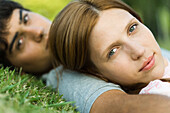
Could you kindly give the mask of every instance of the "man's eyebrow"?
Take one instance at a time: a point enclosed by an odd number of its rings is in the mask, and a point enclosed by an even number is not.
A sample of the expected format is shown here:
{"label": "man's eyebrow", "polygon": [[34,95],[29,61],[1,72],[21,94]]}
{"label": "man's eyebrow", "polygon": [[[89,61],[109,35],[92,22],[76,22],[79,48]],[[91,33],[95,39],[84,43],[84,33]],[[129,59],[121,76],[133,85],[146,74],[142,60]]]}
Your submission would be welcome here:
{"label": "man's eyebrow", "polygon": [[[15,41],[18,36],[18,32],[16,32],[11,43],[9,47],[9,53],[11,54],[13,46]],[[22,17],[23,9],[19,9],[19,24],[23,23],[22,22]]]}
{"label": "man's eyebrow", "polygon": [[23,23],[22,22],[22,14],[23,10],[21,8],[19,11],[19,20],[20,20],[19,24]]}
{"label": "man's eyebrow", "polygon": [[106,56],[106,58],[108,54],[108,50],[109,52],[114,46],[115,45],[117,44],[117,40],[116,42],[112,42],[107,48],[105,48],[103,53],[102,54],[103,58],[104,57]]}
{"label": "man's eyebrow", "polygon": [[13,46],[15,41],[18,36],[18,32],[16,32],[11,43],[9,47],[9,53],[13,52],[12,51]]}

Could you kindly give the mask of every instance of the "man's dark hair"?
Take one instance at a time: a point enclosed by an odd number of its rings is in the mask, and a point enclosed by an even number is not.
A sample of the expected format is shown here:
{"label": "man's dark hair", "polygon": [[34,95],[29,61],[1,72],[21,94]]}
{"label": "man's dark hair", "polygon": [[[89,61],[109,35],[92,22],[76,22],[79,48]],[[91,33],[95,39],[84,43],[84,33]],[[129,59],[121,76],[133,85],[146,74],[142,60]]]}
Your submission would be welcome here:
{"label": "man's dark hair", "polygon": [[6,35],[7,36],[9,32],[8,31],[8,24],[11,16],[14,10],[18,8],[20,9],[24,9],[26,10],[22,5],[16,2],[9,0],[0,0],[0,65],[1,63],[4,67],[9,66],[11,66],[11,64],[6,57],[6,51],[8,48],[8,43],[6,39]]}

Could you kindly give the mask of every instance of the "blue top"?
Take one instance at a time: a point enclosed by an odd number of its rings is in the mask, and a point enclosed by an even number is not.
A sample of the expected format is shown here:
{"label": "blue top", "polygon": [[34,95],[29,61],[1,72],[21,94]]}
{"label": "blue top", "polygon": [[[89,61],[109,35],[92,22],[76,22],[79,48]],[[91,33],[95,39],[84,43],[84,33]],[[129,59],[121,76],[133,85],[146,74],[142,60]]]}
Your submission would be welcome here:
{"label": "blue top", "polygon": [[[95,100],[103,93],[109,90],[119,90],[124,91],[119,87],[121,86],[112,83],[108,83],[96,77],[68,70],[64,70],[62,74],[59,78],[59,93],[62,94],[63,94],[63,98],[64,98],[68,101],[74,101],[78,111],[80,111],[80,113],[89,113],[92,106]],[[62,68],[61,66],[57,68],[52,70],[48,73],[43,75],[43,77],[42,78],[46,80],[47,87],[48,86],[52,86],[55,90],[57,87],[57,80],[56,73]],[[161,49],[164,57],[170,60],[170,51],[164,50],[166,49]]]}

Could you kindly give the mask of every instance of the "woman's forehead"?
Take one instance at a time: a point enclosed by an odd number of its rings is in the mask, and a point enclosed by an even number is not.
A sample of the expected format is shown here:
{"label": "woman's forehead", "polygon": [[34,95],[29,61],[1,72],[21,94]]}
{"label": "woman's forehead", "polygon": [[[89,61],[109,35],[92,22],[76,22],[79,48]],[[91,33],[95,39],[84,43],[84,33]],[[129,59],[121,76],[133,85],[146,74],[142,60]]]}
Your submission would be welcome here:
{"label": "woman's forehead", "polygon": [[[132,20],[135,20],[135,18],[128,12],[124,10],[116,8],[112,9],[110,9],[108,10],[102,11],[99,17],[99,20],[98,21],[94,27],[91,33],[91,36],[90,41],[94,40],[96,43],[96,40],[99,40],[99,37],[105,36],[109,35],[108,36],[112,35],[111,36],[117,37],[126,30],[127,27]],[[93,37],[98,37],[98,39],[94,39]]]}
{"label": "woman's forehead", "polygon": [[113,25],[116,27],[112,27],[116,29],[118,28],[116,28],[118,24],[119,25],[125,25],[133,18],[134,18],[130,13],[122,9],[117,8],[113,8],[111,9],[102,11],[99,17],[99,19],[96,25],[95,26],[96,30],[98,28],[99,30],[104,27],[107,27],[109,25]]}
{"label": "woman's forehead", "polygon": [[100,58],[103,58],[103,53],[106,53],[107,48],[109,48],[109,44],[111,46],[117,42],[121,36],[125,34],[127,31],[128,27],[132,21],[136,20],[130,13],[122,9],[115,8],[113,9],[106,10],[101,12],[99,19],[92,31],[91,33],[91,37],[89,39],[89,43],[91,50],[92,51],[94,52],[95,51],[97,55],[102,57]]}

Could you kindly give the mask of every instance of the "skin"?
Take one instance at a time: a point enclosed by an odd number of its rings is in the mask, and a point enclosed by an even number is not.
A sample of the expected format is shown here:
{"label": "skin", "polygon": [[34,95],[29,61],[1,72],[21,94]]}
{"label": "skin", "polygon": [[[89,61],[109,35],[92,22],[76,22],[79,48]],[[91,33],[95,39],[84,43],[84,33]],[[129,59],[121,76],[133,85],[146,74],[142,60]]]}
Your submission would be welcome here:
{"label": "skin", "polygon": [[131,95],[127,94],[122,91],[115,90],[111,90],[109,91],[108,91],[99,96],[93,104],[91,109],[90,112],[91,113],[170,113],[170,98],[165,96],[157,95]]}
{"label": "skin", "polygon": [[[143,109],[145,109],[145,113],[169,113],[170,111],[170,103],[169,98],[168,98],[161,96],[156,95],[158,96],[153,95],[151,96],[147,95],[143,96],[139,95],[132,96],[120,91],[114,90],[110,90],[110,91],[103,93],[94,103],[90,112],[93,113],[97,112],[98,113],[102,112],[103,113],[110,113],[110,111],[113,113],[119,113],[117,112],[124,113],[120,111],[123,110],[131,110],[130,113],[143,113]],[[41,43],[36,43],[38,42],[34,40],[38,38],[34,38],[33,33],[37,34],[35,33],[36,29],[35,29],[31,32],[26,32],[27,35],[32,37],[28,38],[26,43],[30,43],[33,47],[31,47],[27,45],[23,51],[13,50],[16,48],[15,43],[11,55],[7,50],[7,55],[11,62],[17,66],[23,66],[23,69],[28,71],[29,72],[37,72],[39,69],[39,72],[44,70],[50,70],[48,69],[52,66],[47,62],[50,62],[50,60],[45,60],[48,56],[49,59],[48,50],[44,49],[45,44],[47,40],[41,41]],[[12,22],[12,18],[14,17],[15,18],[13,13],[13,16],[10,21],[9,27],[11,31],[7,39],[9,43],[10,44],[15,33],[21,31],[26,31],[23,29],[29,27],[24,25],[20,26],[18,23],[18,18]],[[38,24],[43,17],[41,17],[41,16],[31,12],[31,16],[32,14],[34,15],[35,14],[35,18],[33,15],[31,18],[32,22],[37,22],[31,25],[31,26]],[[50,66],[46,65],[44,67],[39,64],[39,62],[44,62],[43,59]],[[48,25],[48,23],[52,24],[50,22],[46,21],[44,21],[42,25],[47,22]],[[18,16],[18,12],[17,10],[15,15],[16,17]],[[36,58],[38,54],[38,59],[42,59],[40,60],[36,60]],[[141,103],[141,101],[147,102],[145,104]],[[28,51],[28,54],[25,53],[25,49]],[[26,54],[25,57],[22,57],[23,54]],[[36,49],[32,49],[35,46]],[[35,53],[35,57],[31,57],[34,55]],[[30,62],[33,60],[34,58],[34,62]],[[37,19],[40,21],[35,20],[33,19]],[[35,61],[38,62],[34,64]],[[45,28],[49,28],[47,27],[42,27]],[[43,65],[46,64],[46,63],[43,63]],[[125,101],[124,101],[126,98],[126,104]],[[121,106],[119,105],[124,105],[125,106]],[[43,56],[47,56],[47,57],[43,57]],[[25,66],[25,64],[27,65],[29,66]],[[31,61],[28,60],[31,59]],[[151,108],[155,107],[154,108],[154,109]],[[153,112],[150,111],[153,110]],[[33,27],[36,28],[35,26]],[[16,27],[15,29],[13,28]],[[37,29],[39,28],[38,26]],[[39,45],[40,47],[37,46]],[[26,48],[29,47],[28,49]],[[28,68],[25,67],[30,67]]]}
{"label": "skin", "polygon": [[48,39],[48,34],[51,23],[48,19],[36,13],[23,10],[22,11],[22,22],[20,22],[20,9],[15,9],[10,19],[8,29],[9,27],[9,36],[8,34],[7,39],[9,46],[10,46],[15,35],[18,31],[18,35],[15,41],[11,50],[11,53],[8,49],[7,52],[7,57],[12,64],[17,67],[22,67],[22,68],[24,72],[28,72],[36,74],[44,73],[48,71],[52,68],[52,65],[50,59],[49,51],[47,43]]}
{"label": "skin", "polygon": [[[162,78],[167,61],[162,57],[160,48],[150,30],[129,13],[124,10],[116,8],[107,10],[101,12],[99,19],[92,32],[89,43],[90,47],[90,57],[92,61],[101,75],[102,76],[114,83],[117,83],[121,85],[127,86],[134,85],[138,83],[148,83],[152,80],[158,79]],[[153,56],[155,60],[155,63],[151,69],[147,70],[141,70],[144,63],[150,56]]]}

